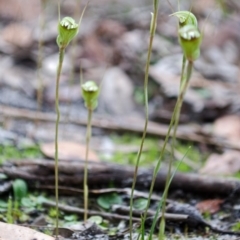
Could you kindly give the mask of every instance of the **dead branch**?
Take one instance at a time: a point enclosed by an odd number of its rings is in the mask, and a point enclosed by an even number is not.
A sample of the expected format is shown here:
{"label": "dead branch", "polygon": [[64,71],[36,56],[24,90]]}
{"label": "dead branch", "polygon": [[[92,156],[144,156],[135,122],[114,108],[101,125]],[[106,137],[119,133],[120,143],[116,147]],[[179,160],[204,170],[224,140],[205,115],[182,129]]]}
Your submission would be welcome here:
{"label": "dead branch", "polygon": [[[95,114],[92,122],[92,126],[95,127],[109,130],[122,131],[133,132],[138,133],[142,133],[144,124],[144,120],[128,117],[123,117],[119,119],[107,117],[102,117]],[[188,132],[179,126],[176,137],[180,139],[185,140],[202,143],[213,145],[219,147],[223,147],[238,150],[240,150],[239,144],[235,144],[231,142],[221,139],[211,135],[206,135],[201,130],[201,125],[193,128],[188,127]],[[31,121],[55,122],[55,113],[47,113],[34,111],[32,110],[16,108],[3,105],[0,104],[0,110],[1,108],[0,116],[3,115],[3,117],[12,118],[23,119]],[[150,121],[148,125],[147,133],[153,135],[158,136],[165,137],[168,131],[168,125],[156,123]],[[86,126],[87,122],[86,120],[73,117],[61,116],[61,123],[68,123],[78,125],[82,125]]]}
{"label": "dead branch", "polygon": [[[217,195],[228,196],[232,194],[240,194],[240,181],[232,178],[224,178],[199,175],[199,174],[176,173],[171,184],[170,190],[179,189],[185,192],[192,192],[200,194],[204,194],[210,196]],[[7,162],[0,171],[6,174],[12,179],[20,178],[25,179],[31,187],[52,186],[54,186],[54,162],[50,160],[40,159],[36,160],[28,160]],[[89,167],[88,182],[91,189],[109,186],[110,182],[116,187],[131,187],[133,178],[134,168],[129,166],[125,166],[116,164],[90,162]],[[63,187],[73,189],[82,189],[83,183],[84,161],[74,161],[70,162],[66,161],[59,161],[59,177],[60,189]],[[136,188],[142,190],[149,190],[152,179],[153,170],[151,169],[140,168],[138,172]],[[161,169],[158,174],[154,189],[156,191],[161,191],[164,189],[167,172],[165,169]]]}

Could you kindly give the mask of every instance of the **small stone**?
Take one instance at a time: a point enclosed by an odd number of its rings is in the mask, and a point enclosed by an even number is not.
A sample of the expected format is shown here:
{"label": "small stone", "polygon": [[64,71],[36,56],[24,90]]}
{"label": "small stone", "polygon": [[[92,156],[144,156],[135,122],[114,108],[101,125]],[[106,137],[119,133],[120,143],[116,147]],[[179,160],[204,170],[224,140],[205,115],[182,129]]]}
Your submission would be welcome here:
{"label": "small stone", "polygon": [[100,104],[102,104],[104,109],[108,112],[108,113],[117,115],[128,114],[132,112],[134,108],[133,96],[133,92],[134,88],[131,80],[121,69],[117,67],[113,67],[113,68],[108,69],[104,76],[100,92]]}

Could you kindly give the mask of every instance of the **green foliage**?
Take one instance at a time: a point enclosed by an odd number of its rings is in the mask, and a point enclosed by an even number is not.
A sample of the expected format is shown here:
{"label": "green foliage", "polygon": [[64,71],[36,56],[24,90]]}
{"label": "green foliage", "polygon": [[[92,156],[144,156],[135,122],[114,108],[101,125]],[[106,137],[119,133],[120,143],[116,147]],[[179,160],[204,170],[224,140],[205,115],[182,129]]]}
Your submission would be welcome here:
{"label": "green foliage", "polygon": [[59,216],[58,213],[58,209],[54,208],[50,208],[48,212],[49,217],[54,218],[58,217]]}
{"label": "green foliage", "polygon": [[235,231],[240,231],[240,222],[235,223],[232,227],[232,230]]}
{"label": "green foliage", "polygon": [[7,223],[12,223],[14,222],[13,217],[13,203],[12,198],[13,197],[9,196],[7,206],[7,215],[6,217]]}
{"label": "green foliage", "polygon": [[20,179],[16,179],[15,181],[14,179],[13,185],[13,189],[14,197],[15,201],[22,201],[20,200],[24,197],[26,197],[28,191],[26,182],[24,180]]}
{"label": "green foliage", "polygon": [[234,177],[235,177],[240,179],[240,172],[236,173],[235,172]]}
{"label": "green foliage", "polygon": [[[141,159],[140,166],[148,166],[148,167],[154,164],[158,156],[160,151],[160,147],[158,143],[158,139],[151,137],[146,137],[145,140],[144,148],[141,155]],[[123,136],[116,135],[112,135],[111,138],[117,146],[118,145],[126,145],[130,147],[134,147],[139,146],[140,142],[141,144],[141,139],[138,135],[126,133],[127,134],[121,135]],[[134,165],[136,164],[136,152],[130,152],[128,153],[121,151],[117,152],[115,152],[111,159],[111,161],[121,164]]]}
{"label": "green foliage", "polygon": [[133,206],[134,208],[139,210],[143,210],[146,209],[148,201],[147,199],[143,198],[139,198],[135,200],[134,199]]}
{"label": "green foliage", "polygon": [[65,214],[63,215],[62,226],[67,228],[70,227],[70,229],[72,225],[76,225],[79,224],[78,218],[77,214],[74,214],[66,215]]}
{"label": "green foliage", "polygon": [[[179,151],[183,156],[187,151],[187,158],[191,160],[193,164],[196,163],[196,165],[200,165],[204,162],[208,155],[207,151],[206,153],[200,152],[200,151],[196,146],[192,146],[190,150],[189,151],[189,146],[193,145],[191,144],[193,143],[185,143],[177,141],[176,146],[175,146],[177,151]],[[190,165],[184,162],[184,158],[181,164],[178,169],[178,171],[184,172],[188,172],[192,171],[192,169]],[[174,163],[175,168],[176,167],[178,163],[178,161]]]}
{"label": "green foliage", "polygon": [[11,145],[0,145],[0,164],[2,164],[9,159],[17,159],[30,158],[35,157],[33,158],[41,157],[42,155],[39,146],[36,145],[24,147],[19,148],[15,146]]}
{"label": "green foliage", "polygon": [[42,211],[42,205],[43,199],[45,199],[43,195],[39,195],[39,192],[37,196],[30,194],[29,194],[22,198],[20,201],[15,201],[17,200],[12,201],[12,197],[10,195],[8,199],[4,198],[0,200],[0,220],[10,223],[18,222],[25,222],[29,220],[30,218],[30,214],[35,211],[38,210],[38,211]]}
{"label": "green foliage", "polygon": [[76,214],[72,214],[70,215],[66,215],[64,216],[64,220],[68,222],[76,222],[78,217],[77,216]]}
{"label": "green foliage", "polygon": [[103,221],[103,218],[100,216],[91,216],[88,220],[92,222],[98,224],[96,225],[100,225]]}
{"label": "green foliage", "polygon": [[[154,137],[147,137],[145,140],[144,151],[142,152],[140,166],[144,166],[149,167],[154,166],[156,160],[159,156],[159,154],[162,149],[162,144],[159,144],[159,140]],[[184,155],[188,150],[187,158],[191,160],[194,165],[201,165],[206,159],[209,153],[202,153],[196,146],[192,146],[189,151],[189,147],[193,144],[190,142],[185,142],[177,141],[175,147],[177,151]],[[132,147],[138,146],[141,140],[139,136],[135,134],[125,134],[121,136],[117,135],[112,135],[111,138],[116,145],[120,145]],[[136,152],[130,152],[126,153],[120,149],[120,151],[114,153],[110,160],[119,164],[134,165],[136,160]],[[188,172],[192,171],[191,165],[184,163],[184,159],[178,169],[179,171],[184,172]],[[163,161],[168,161],[172,154],[167,150],[164,154]],[[175,168],[179,162],[175,160],[174,164]],[[104,158],[104,155],[101,157]]]}
{"label": "green foliage", "polygon": [[6,201],[0,200],[0,213],[5,212],[7,211],[8,203]]}
{"label": "green foliage", "polygon": [[118,194],[114,193],[108,193],[110,194],[105,194],[98,197],[97,202],[99,206],[107,210],[109,210],[110,209],[112,205],[117,204],[122,204],[122,199]]}

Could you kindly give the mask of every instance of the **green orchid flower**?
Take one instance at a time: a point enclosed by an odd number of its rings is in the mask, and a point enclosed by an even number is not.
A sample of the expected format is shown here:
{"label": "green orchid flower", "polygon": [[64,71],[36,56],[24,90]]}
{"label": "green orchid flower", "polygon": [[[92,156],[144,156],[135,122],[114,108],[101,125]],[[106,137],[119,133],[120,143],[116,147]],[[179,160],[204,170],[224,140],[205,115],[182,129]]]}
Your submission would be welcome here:
{"label": "green orchid flower", "polygon": [[58,28],[58,32],[57,43],[60,49],[61,48],[66,48],[70,42],[77,34],[79,29],[79,25],[77,24],[73,18],[69,17],[64,17],[60,23],[59,21]]}

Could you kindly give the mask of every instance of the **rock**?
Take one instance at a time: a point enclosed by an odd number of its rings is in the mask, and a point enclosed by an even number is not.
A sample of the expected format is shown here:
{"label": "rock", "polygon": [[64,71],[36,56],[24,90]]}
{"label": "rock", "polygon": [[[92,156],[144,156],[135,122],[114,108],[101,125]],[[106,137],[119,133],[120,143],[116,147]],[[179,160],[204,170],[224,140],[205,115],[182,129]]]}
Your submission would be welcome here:
{"label": "rock", "polygon": [[[57,54],[53,54],[47,57],[43,60],[42,67],[43,68],[42,71],[50,76],[56,77],[57,66],[58,66],[59,53],[55,53]],[[69,74],[70,77],[71,63],[71,59],[65,52],[64,59],[62,69],[62,75],[65,74]]]}
{"label": "rock", "polygon": [[215,64],[209,63],[202,59],[198,59],[195,63],[195,67],[201,74],[207,78],[214,79],[220,79],[220,80],[232,83],[236,83],[238,81],[238,77],[240,73],[239,68],[236,66],[228,63],[222,64],[222,62],[217,63]]}
{"label": "rock", "polygon": [[109,69],[108,69],[105,74],[103,80],[101,88],[100,97],[100,103],[103,107],[108,113],[113,114],[119,115],[128,114],[132,112],[134,108],[133,96],[133,92],[134,88],[130,78],[119,68],[117,67],[113,67]]}

